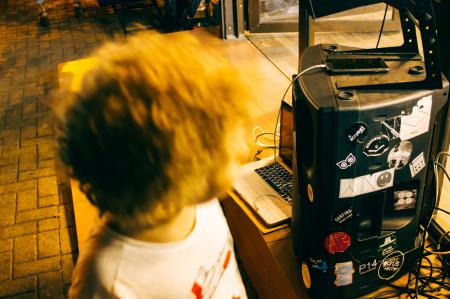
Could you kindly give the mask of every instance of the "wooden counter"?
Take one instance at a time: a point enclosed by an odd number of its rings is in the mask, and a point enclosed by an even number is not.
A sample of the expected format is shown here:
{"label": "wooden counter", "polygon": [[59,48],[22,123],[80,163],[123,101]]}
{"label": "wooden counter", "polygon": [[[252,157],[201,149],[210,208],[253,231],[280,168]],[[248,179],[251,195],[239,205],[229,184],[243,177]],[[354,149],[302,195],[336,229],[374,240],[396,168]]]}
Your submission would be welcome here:
{"label": "wooden counter", "polygon": [[241,260],[250,277],[251,281],[261,298],[309,298],[302,284],[291,249],[290,228],[286,225],[282,226],[278,229],[272,231],[257,220],[253,214],[245,205],[239,197],[233,192],[229,192],[229,196],[222,200],[222,205]]}
{"label": "wooden counter", "polygon": [[[294,257],[291,246],[292,244],[291,240],[290,227],[287,225],[271,228],[264,225],[255,215],[239,196],[231,190],[221,203],[237,248],[238,253],[252,283],[261,299],[296,298],[308,299],[310,297],[307,293],[302,281],[300,269],[297,261]],[[400,286],[406,286],[408,279],[408,273],[391,283]],[[437,293],[429,293],[438,298],[450,298],[450,291],[442,290]],[[372,298],[377,292],[392,290],[388,287],[381,287],[381,288],[359,298]],[[406,293],[394,298],[408,298]],[[432,255],[432,261],[436,262],[435,257]],[[448,283],[450,286],[450,279],[447,278]]]}

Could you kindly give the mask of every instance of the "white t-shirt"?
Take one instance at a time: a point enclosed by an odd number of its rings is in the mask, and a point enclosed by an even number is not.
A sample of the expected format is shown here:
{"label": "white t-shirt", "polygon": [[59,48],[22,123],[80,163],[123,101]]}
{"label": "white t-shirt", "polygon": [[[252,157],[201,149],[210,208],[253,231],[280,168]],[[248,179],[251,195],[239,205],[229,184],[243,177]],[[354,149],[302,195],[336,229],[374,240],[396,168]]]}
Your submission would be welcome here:
{"label": "white t-shirt", "polygon": [[243,299],[247,298],[245,290],[236,262],[233,247],[233,241],[225,218],[217,200],[212,200],[197,206],[195,226],[187,238],[181,241],[169,243],[153,243],[136,240],[119,234],[104,226],[91,236],[84,254],[80,255],[72,277],[72,285],[69,296],[76,298],[124,298],[128,299],[139,298],[166,298],[197,299],[206,298],[229,299]]}

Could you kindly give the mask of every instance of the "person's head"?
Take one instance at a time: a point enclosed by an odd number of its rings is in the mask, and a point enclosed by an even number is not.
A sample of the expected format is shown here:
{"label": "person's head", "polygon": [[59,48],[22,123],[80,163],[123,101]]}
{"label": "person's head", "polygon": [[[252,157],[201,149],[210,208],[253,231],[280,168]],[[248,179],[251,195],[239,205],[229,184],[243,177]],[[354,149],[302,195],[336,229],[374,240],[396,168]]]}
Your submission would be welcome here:
{"label": "person's head", "polygon": [[64,102],[58,113],[59,134],[58,141],[60,155],[72,174],[80,183],[81,189],[101,211],[110,214],[124,227],[139,227],[156,224],[169,218],[181,208],[190,204],[206,201],[223,192],[229,187],[240,159],[245,152],[242,128],[249,115],[247,105],[250,99],[246,86],[241,80],[239,73],[222,58],[206,47],[200,45],[197,40],[184,34],[163,35],[154,33],[141,33],[131,37],[124,43],[111,43],[100,48],[96,55],[99,65],[85,75],[79,92],[63,91],[59,101]]}

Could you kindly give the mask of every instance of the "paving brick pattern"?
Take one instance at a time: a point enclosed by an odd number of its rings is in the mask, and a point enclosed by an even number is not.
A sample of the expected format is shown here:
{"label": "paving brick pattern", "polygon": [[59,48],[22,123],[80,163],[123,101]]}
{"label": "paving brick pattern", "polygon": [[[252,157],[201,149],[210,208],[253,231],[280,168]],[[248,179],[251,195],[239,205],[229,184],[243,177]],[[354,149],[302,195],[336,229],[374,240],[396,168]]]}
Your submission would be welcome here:
{"label": "paving brick pattern", "polygon": [[77,251],[73,212],[67,175],[56,156],[52,114],[52,100],[50,95],[57,86],[57,66],[61,63],[81,58],[107,40],[114,38],[124,38],[118,18],[110,9],[101,7],[92,0],[85,2],[86,9],[80,20],[75,17],[71,0],[45,0],[51,26],[46,30],[38,26],[38,15],[36,3],[30,0],[0,0],[0,298],[63,298],[70,284],[71,274]]}

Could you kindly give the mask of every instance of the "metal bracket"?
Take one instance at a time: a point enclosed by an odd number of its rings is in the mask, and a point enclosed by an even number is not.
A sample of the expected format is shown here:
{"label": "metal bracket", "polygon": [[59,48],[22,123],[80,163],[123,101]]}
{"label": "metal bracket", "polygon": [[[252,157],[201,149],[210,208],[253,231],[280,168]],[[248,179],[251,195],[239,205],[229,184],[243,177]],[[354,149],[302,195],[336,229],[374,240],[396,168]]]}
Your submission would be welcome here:
{"label": "metal bracket", "polygon": [[[330,51],[326,53],[326,57],[333,56],[333,58],[348,58],[350,54],[352,58],[359,57],[381,57],[387,61],[422,61],[422,59],[419,52],[415,26],[417,22],[421,35],[423,53],[423,62],[416,65],[411,72],[408,71],[394,82],[392,82],[392,76],[387,76],[383,78],[375,76],[374,82],[370,82],[371,75],[365,74],[366,80],[361,80],[360,76],[350,76],[346,81],[342,80],[338,82],[338,88],[346,88],[369,89],[375,88],[392,89],[441,89],[442,85],[441,70],[438,41],[433,8],[431,0],[401,1],[385,0],[387,1],[365,0],[369,4],[380,2],[385,2],[399,9],[401,26],[404,41],[403,45],[397,47],[393,47],[370,49],[363,49],[339,51]],[[324,16],[325,8],[319,7],[320,3],[314,8],[311,2],[311,11],[324,10],[319,12],[318,16]],[[363,5],[360,0],[353,3],[347,2],[345,10],[354,7]],[[422,80],[410,80],[411,75],[423,75],[425,76],[415,77]],[[414,73],[414,70],[420,70],[420,68],[424,68],[424,72]],[[334,8],[332,12],[343,11],[338,8]]]}

